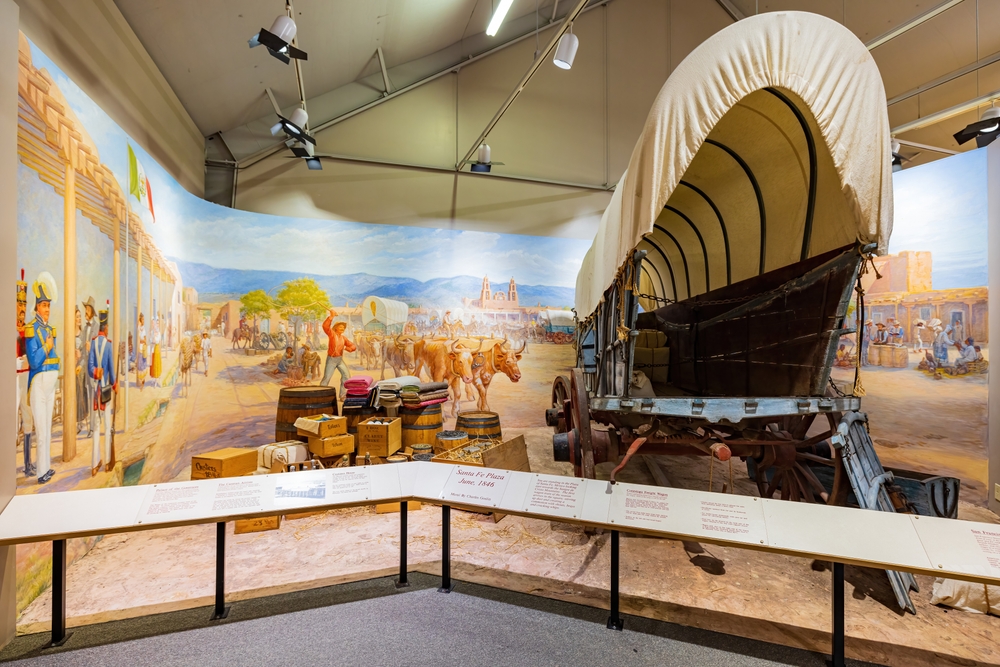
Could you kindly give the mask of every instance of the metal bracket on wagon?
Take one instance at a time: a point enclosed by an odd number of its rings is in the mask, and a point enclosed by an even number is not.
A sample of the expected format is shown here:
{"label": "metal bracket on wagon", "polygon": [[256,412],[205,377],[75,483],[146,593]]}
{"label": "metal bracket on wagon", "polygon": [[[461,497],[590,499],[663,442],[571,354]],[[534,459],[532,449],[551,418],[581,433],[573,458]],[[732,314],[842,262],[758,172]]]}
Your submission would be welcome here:
{"label": "metal bracket on wagon", "polygon": [[787,397],[765,398],[727,397],[671,397],[643,398],[640,402],[614,397],[602,397],[590,398],[589,404],[592,411],[640,412],[644,414],[685,417],[699,417],[714,423],[724,421],[735,423],[749,417],[763,417],[833,412],[852,412],[860,409],[860,398],[852,396],[839,397]]}

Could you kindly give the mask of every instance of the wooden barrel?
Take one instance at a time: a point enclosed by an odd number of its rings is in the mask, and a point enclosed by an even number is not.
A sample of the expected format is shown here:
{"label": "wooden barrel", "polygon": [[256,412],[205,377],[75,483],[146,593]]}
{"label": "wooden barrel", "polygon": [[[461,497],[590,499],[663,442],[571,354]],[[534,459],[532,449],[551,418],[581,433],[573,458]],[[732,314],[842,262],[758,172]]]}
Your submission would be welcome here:
{"label": "wooden barrel", "polygon": [[386,458],[386,463],[398,463],[407,462],[408,458],[403,455],[392,455]]}
{"label": "wooden barrel", "polygon": [[443,428],[442,403],[414,409],[404,408],[400,409],[402,444],[403,448],[411,447],[416,444],[434,444],[437,435]]}
{"label": "wooden barrel", "polygon": [[868,348],[868,364],[872,366],[880,366],[880,351],[882,346],[873,344],[870,344]]}
{"label": "wooden barrel", "polygon": [[496,412],[480,411],[459,412],[456,422],[456,430],[466,431],[470,440],[500,440],[502,436],[499,416]]}
{"label": "wooden barrel", "polygon": [[280,391],[277,407],[275,429],[275,442],[279,442],[291,440],[307,441],[307,437],[298,435],[294,423],[298,418],[322,414],[338,415],[337,394],[336,388],[321,386],[284,387]]}
{"label": "wooden barrel", "polygon": [[464,445],[469,441],[468,433],[464,431],[442,431],[437,434],[434,445],[434,453],[439,454]]}
{"label": "wooden barrel", "polygon": [[345,408],[344,413],[347,423],[347,432],[354,436],[355,444],[357,448],[357,424],[376,415],[378,411],[376,408],[366,408]]}
{"label": "wooden barrel", "polygon": [[432,445],[425,443],[418,443],[413,446],[413,461],[430,461],[433,456],[433,452]]}

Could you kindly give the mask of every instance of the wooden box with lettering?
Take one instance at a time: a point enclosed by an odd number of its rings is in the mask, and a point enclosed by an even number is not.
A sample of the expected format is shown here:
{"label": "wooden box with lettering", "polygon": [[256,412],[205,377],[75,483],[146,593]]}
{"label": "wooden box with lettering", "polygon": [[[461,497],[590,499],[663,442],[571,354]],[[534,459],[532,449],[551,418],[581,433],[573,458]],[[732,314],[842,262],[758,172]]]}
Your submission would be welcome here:
{"label": "wooden box with lettering", "polygon": [[347,434],[347,420],[345,417],[329,415],[317,415],[313,416],[296,418],[295,425],[298,435],[310,438],[325,438]]}
{"label": "wooden box with lettering", "polygon": [[235,521],[234,534],[242,534],[280,529],[281,515],[272,516],[262,517],[251,519],[243,519]]}
{"label": "wooden box with lettering", "polygon": [[317,457],[324,457],[341,456],[345,454],[350,454],[355,452],[355,439],[353,435],[347,434],[319,438],[317,437],[308,437],[308,446],[310,453]]}
{"label": "wooden box with lettering", "polygon": [[366,452],[371,456],[386,457],[392,455],[401,448],[401,418],[390,419],[383,417],[375,417],[358,424],[358,435],[357,456],[362,459]]}
{"label": "wooden box with lettering", "polygon": [[198,455],[192,457],[191,480],[236,477],[254,473],[257,469],[257,449],[227,448]]}

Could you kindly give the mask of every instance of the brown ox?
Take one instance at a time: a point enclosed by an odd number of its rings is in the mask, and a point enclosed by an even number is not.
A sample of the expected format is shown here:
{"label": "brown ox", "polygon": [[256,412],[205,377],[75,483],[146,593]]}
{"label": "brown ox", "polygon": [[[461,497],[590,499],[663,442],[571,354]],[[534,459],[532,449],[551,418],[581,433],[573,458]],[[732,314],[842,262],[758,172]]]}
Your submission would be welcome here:
{"label": "brown ox", "polygon": [[[523,342],[520,348],[515,350],[510,347],[509,341],[505,338],[497,341],[480,341],[480,350],[473,356],[473,383],[479,393],[478,409],[484,411],[489,410],[487,394],[490,383],[497,373],[501,373],[507,376],[512,383],[517,383],[522,376],[517,363],[522,358],[527,342]],[[487,349],[482,350],[483,342],[487,343]]]}
{"label": "brown ox", "polygon": [[356,340],[362,366],[367,370],[372,370],[378,367],[378,365],[383,359],[383,346],[385,341],[376,334],[365,334],[367,335],[357,337]]}
{"label": "brown ox", "polygon": [[398,335],[394,337],[386,337],[382,342],[382,366],[380,379],[385,379],[384,373],[386,364],[392,367],[395,377],[412,374],[415,366],[414,339]]}
{"label": "brown ox", "polygon": [[457,414],[461,398],[461,383],[469,384],[473,382],[472,358],[482,347],[472,350],[458,341],[419,339],[413,346],[416,363],[415,375],[419,377],[421,370],[425,370],[432,382],[447,382],[452,403],[451,417]]}

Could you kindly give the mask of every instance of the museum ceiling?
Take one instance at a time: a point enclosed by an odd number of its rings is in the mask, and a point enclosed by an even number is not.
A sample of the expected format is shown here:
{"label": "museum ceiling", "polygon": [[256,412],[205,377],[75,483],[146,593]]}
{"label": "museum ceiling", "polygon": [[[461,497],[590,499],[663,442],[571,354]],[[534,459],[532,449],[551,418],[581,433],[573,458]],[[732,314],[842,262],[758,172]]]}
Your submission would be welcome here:
{"label": "museum ceiling", "polygon": [[[868,45],[883,75],[891,124],[900,140],[926,146],[902,145],[906,167],[944,157],[948,151],[971,150],[975,142],[959,147],[951,135],[978,118],[989,102],[908,130],[914,122],[969,103],[1000,89],[1000,2],[991,0],[670,0],[669,21],[689,20],[701,10],[722,8],[734,19],[768,11],[805,10],[820,13],[842,23]],[[380,47],[395,90],[534,31],[537,19],[543,26],[552,18],[565,15],[575,3],[537,0],[515,0],[497,37],[488,39],[484,33],[497,0],[294,0],[299,45],[310,53],[301,70],[313,126],[351,111],[382,94],[383,85],[377,52]],[[217,133],[256,137],[262,147],[274,142],[264,131],[274,113],[264,90],[269,87],[281,108],[291,109],[300,95],[294,75],[276,58],[249,57],[245,41],[282,11],[282,0],[170,0],[114,0],[123,14],[206,138]],[[253,152],[242,146],[232,151],[240,160]],[[696,44],[684,45],[685,53]]]}

